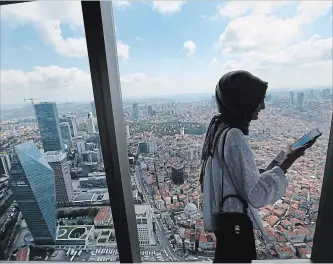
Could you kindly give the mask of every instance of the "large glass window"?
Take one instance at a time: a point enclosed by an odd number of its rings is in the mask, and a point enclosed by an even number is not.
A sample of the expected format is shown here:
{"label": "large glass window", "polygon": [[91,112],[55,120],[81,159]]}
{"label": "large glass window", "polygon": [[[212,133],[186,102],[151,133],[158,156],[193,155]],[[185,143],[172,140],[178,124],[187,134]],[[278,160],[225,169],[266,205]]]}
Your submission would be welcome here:
{"label": "large glass window", "polygon": [[[112,24],[104,25],[113,15],[108,16],[99,24],[100,17],[88,16],[88,3],[84,24],[80,2],[60,2],[38,1],[0,7],[1,118],[0,167],[0,260],[119,261],[119,252],[134,257],[135,239],[129,239],[136,229],[141,261],[209,261],[213,260],[216,243],[215,235],[204,230],[202,195],[198,179],[201,167],[201,151],[210,119],[217,111],[214,95],[214,88],[222,74],[232,70],[248,70],[270,84],[265,100],[266,109],[259,114],[259,120],[252,122],[247,139],[254,154],[258,168],[264,169],[281,150],[311,129],[318,127],[324,133],[313,147],[288,170],[287,176],[289,183],[285,195],[275,203],[258,209],[266,236],[255,230],[258,259],[289,259],[310,257],[318,212],[332,113],[332,2],[261,2],[151,1],[113,1],[113,12],[117,54],[108,58],[118,58],[120,75],[124,124],[115,118],[117,96],[107,104],[103,103],[103,89],[118,89],[114,78],[116,61],[108,62],[100,44],[111,40]],[[117,130],[120,125],[128,146],[118,145]],[[91,36],[100,32],[106,34],[105,39],[94,42]],[[113,51],[110,41],[105,47],[109,56]],[[93,5],[91,13],[98,16],[98,5]],[[119,153],[127,157],[119,161]],[[112,194],[120,200],[111,200]],[[88,60],[87,41],[90,55]]]}
{"label": "large glass window", "polygon": [[14,4],[1,7],[1,43],[0,47],[1,73],[1,164],[4,169],[1,173],[0,206],[0,260],[101,261],[119,261],[118,251],[101,146],[91,82],[81,6],[81,2],[45,2],[37,2]]}
{"label": "large glass window", "polygon": [[[149,261],[159,260],[174,261],[212,260],[216,244],[214,234],[204,231],[203,222],[202,196],[198,183],[202,145],[210,118],[217,112],[214,96],[214,88],[220,77],[228,71],[242,69],[249,71],[270,83],[266,98],[266,109],[260,113],[259,120],[251,124],[248,140],[254,154],[258,168],[264,169],[275,157],[282,150],[313,128],[319,128],[324,134],[311,149],[291,167],[287,175],[289,182],[285,196],[275,203],[259,209],[259,213],[268,238],[264,239],[260,232],[256,232],[258,259],[310,258],[325,164],[332,111],[332,5],[327,2],[228,2],[224,3],[206,2],[155,2],[151,4],[127,3],[120,9],[115,5],[114,12],[117,39],[126,41],[130,51],[126,63],[120,64],[126,133],[136,206],[146,207],[152,214],[153,239],[149,243],[150,249],[140,244],[142,260]],[[144,231],[140,220],[137,224],[139,234]],[[147,239],[151,237],[148,224]]]}

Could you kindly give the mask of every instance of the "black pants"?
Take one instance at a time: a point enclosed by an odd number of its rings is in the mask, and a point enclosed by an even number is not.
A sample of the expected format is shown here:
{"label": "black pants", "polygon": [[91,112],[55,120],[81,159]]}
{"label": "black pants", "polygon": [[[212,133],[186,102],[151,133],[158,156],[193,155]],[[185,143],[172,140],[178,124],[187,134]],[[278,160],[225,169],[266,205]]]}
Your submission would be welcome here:
{"label": "black pants", "polygon": [[[214,263],[251,263],[251,260],[247,261],[241,260],[231,260],[225,261],[225,259],[223,256],[223,252],[225,249],[222,244],[221,242],[222,237],[220,236],[218,232],[214,232],[216,239],[216,245],[215,256],[213,262]],[[236,250],[238,249],[233,249]]]}

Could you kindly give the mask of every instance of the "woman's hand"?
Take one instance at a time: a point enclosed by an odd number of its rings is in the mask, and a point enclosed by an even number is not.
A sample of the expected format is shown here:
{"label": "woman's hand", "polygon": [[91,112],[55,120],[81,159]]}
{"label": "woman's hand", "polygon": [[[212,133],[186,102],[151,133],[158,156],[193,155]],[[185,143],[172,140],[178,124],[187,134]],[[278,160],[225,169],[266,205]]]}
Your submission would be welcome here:
{"label": "woman's hand", "polygon": [[305,145],[294,149],[289,146],[284,159],[281,165],[285,170],[288,170],[295,161],[299,158],[304,155],[306,150],[312,146],[316,141],[316,138]]}

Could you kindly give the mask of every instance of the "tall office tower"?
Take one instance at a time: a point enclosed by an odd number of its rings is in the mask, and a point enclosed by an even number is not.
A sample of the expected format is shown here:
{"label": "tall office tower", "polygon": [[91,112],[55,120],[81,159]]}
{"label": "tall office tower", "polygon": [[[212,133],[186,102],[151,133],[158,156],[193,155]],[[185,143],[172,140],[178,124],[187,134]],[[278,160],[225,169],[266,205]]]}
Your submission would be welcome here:
{"label": "tall office tower", "polygon": [[184,134],[184,128],[183,126],[180,130],[180,135],[183,136],[184,136],[185,132]]}
{"label": "tall office tower", "polygon": [[290,107],[294,106],[294,94],[295,93],[291,92],[289,94],[289,105]]}
{"label": "tall office tower", "polygon": [[133,106],[133,117],[136,119],[140,118],[139,117],[139,107],[137,103],[134,103]]}
{"label": "tall office tower", "polygon": [[77,143],[77,149],[79,154],[80,154],[85,151],[86,151],[85,146],[85,141],[80,141],[78,142]]}
{"label": "tall office tower", "polygon": [[88,134],[92,135],[93,134],[96,132],[95,129],[94,121],[91,111],[89,114],[88,112],[87,123]]}
{"label": "tall office tower", "polygon": [[298,103],[298,107],[299,109],[303,109],[304,107],[304,93],[299,92],[298,95],[297,99]]}
{"label": "tall office tower", "polygon": [[214,96],[212,96],[211,103],[211,107],[214,108],[216,107],[216,97]]}
{"label": "tall office tower", "polygon": [[1,154],[0,157],[0,175],[5,175],[9,176],[9,174],[11,166],[11,160],[9,154]]}
{"label": "tall office tower", "polygon": [[75,115],[71,115],[65,116],[64,115],[59,118],[60,122],[68,122],[70,127],[71,132],[71,136],[73,137],[77,137],[78,135],[77,123]]}
{"label": "tall office tower", "polygon": [[47,245],[54,244],[56,239],[56,199],[54,179],[54,174],[52,169],[43,157],[33,141],[30,141],[14,146],[14,153],[10,174],[9,183],[15,200],[16,200],[36,244],[39,245]]}
{"label": "tall office tower", "polygon": [[179,185],[183,184],[184,182],[184,166],[172,166],[171,175],[171,179],[174,184]]}
{"label": "tall office tower", "polygon": [[68,122],[63,122],[61,123],[60,124],[61,134],[63,139],[63,143],[67,145],[68,147],[72,147],[72,140],[70,126]]}
{"label": "tall office tower", "polygon": [[95,102],[93,100],[91,103],[91,112],[93,116],[93,117],[97,117],[96,112]]}
{"label": "tall office tower", "polygon": [[50,151],[64,150],[64,147],[61,134],[57,108],[55,102],[41,102],[43,103],[34,104],[35,111],[41,136],[44,149],[45,152]]}
{"label": "tall office tower", "polygon": [[130,138],[130,130],[129,125],[127,125],[125,126],[126,130],[126,137],[129,138]]}
{"label": "tall office tower", "polygon": [[148,108],[148,115],[151,116],[153,115],[153,109],[151,105],[149,105]]}
{"label": "tall office tower", "polygon": [[69,165],[67,161],[67,155],[59,151],[50,151],[45,153],[45,158],[48,163],[53,170],[54,174],[54,178],[56,195],[56,202],[60,205],[65,204],[72,200],[73,196],[73,189],[71,181],[70,170]]}

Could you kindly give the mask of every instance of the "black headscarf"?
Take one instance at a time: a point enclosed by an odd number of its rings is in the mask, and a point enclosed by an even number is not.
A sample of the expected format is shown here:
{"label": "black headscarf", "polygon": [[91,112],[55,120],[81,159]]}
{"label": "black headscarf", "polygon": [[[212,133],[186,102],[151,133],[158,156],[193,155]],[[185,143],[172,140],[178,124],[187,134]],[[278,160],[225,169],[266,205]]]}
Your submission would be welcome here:
{"label": "black headscarf", "polygon": [[203,178],[206,163],[209,157],[214,155],[216,144],[223,131],[227,128],[238,128],[247,136],[249,132],[249,126],[254,112],[261,102],[264,100],[268,83],[246,71],[239,70],[226,73],[219,81],[216,87],[216,101],[219,114],[213,117],[208,128],[202,152],[202,158],[203,164],[200,175],[200,179],[199,180],[202,187],[203,185]]}

